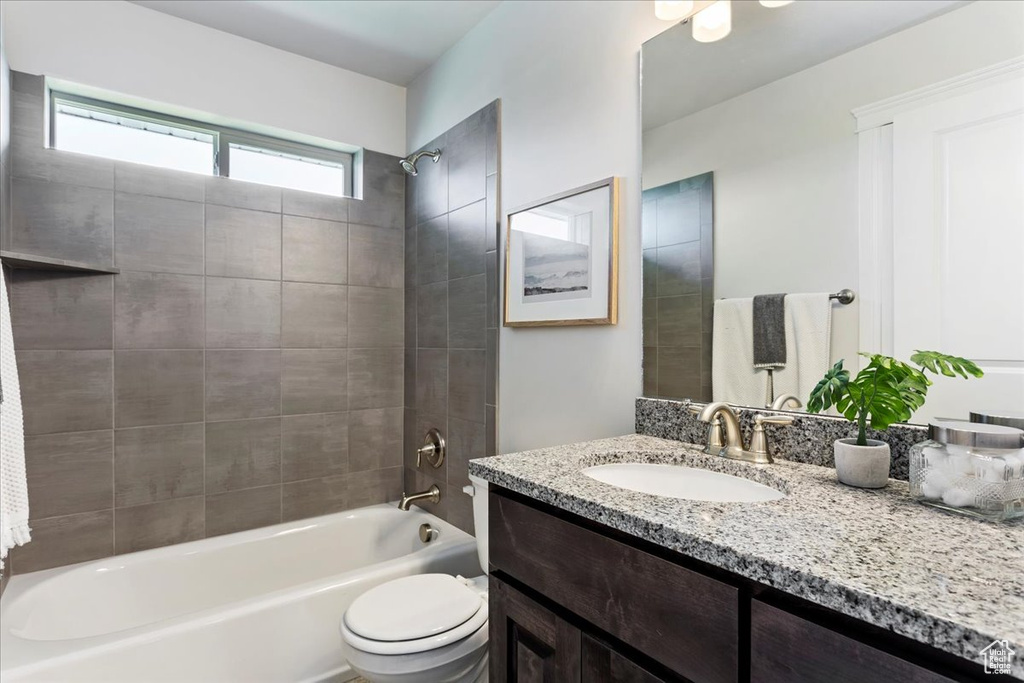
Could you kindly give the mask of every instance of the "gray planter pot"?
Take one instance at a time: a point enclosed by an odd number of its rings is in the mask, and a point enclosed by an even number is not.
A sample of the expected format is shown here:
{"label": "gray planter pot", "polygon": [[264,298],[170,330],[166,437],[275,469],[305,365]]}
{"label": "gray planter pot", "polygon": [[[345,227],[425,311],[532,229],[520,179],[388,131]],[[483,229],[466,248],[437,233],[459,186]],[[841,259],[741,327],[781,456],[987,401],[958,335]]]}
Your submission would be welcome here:
{"label": "gray planter pot", "polygon": [[839,439],[834,442],[835,461],[838,480],[844,484],[857,487],[875,489],[884,487],[888,484],[891,461],[890,448],[887,443],[868,439],[868,446],[856,446],[856,439]]}

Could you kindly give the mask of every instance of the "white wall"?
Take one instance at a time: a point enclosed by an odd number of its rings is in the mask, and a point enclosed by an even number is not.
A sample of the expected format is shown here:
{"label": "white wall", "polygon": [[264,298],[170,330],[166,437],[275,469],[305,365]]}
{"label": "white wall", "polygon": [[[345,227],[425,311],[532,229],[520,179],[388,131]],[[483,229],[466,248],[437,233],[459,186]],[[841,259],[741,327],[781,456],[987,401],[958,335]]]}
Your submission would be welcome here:
{"label": "white wall", "polygon": [[409,149],[415,149],[496,98],[501,98],[501,202],[503,214],[513,207],[608,176],[622,176],[620,264],[620,314],[617,326],[591,328],[501,329],[499,373],[499,452],[504,452],[633,432],[634,400],[641,392],[639,54],[641,43],[668,26],[654,18],[651,2],[515,2],[504,2],[409,87],[407,122]]}
{"label": "white wall", "polygon": [[[645,189],[713,170],[714,174],[715,212],[715,297],[730,297],[777,291],[836,291],[844,287],[858,288],[857,142],[851,109],[1024,54],[1024,4],[1016,2],[977,2],[722,103],[649,131],[643,136]],[[835,308],[832,357],[852,359],[858,350],[858,305]]]}
{"label": "white wall", "polygon": [[299,56],[122,1],[46,1],[3,0],[7,11],[7,55],[12,69],[47,76],[231,119],[398,155],[405,154],[405,88]]}

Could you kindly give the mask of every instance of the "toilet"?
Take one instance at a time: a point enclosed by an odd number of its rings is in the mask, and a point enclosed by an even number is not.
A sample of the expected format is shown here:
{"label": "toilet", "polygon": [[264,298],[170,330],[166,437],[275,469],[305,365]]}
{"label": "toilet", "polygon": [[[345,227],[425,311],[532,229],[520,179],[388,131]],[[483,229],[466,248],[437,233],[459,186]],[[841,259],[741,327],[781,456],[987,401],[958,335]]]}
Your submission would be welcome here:
{"label": "toilet", "polygon": [[[423,574],[399,578],[374,587],[356,598],[343,616],[340,626],[344,653],[353,670],[372,683],[487,683],[488,612],[486,575],[469,579],[443,574]],[[473,496],[473,512],[478,554],[482,568],[487,568],[487,482],[470,475],[471,484],[463,490]]]}

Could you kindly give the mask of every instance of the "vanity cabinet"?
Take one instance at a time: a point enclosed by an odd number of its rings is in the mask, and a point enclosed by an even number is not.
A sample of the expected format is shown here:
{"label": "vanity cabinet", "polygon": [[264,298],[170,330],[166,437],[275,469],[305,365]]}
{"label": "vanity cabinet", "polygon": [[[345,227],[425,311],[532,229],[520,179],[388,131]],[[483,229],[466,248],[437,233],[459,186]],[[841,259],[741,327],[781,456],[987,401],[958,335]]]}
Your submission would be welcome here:
{"label": "vanity cabinet", "polygon": [[558,683],[656,683],[662,681],[691,681],[695,683],[871,683],[882,681],[925,683],[999,679],[984,675],[980,666],[781,593],[770,588],[503,489],[492,487],[489,496],[490,629],[491,683],[535,681]]}

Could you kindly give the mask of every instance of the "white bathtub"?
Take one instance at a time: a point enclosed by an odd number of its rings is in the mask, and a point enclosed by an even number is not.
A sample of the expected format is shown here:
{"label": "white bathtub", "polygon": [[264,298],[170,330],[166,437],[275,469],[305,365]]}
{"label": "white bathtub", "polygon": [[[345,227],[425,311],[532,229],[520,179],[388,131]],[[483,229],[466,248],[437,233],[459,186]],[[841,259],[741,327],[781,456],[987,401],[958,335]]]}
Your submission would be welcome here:
{"label": "white bathtub", "polygon": [[[346,512],[13,577],[0,600],[0,678],[4,682],[198,683],[203,682],[276,683],[345,681],[355,677],[343,659],[338,626],[344,611],[354,598],[372,586],[397,577],[431,571],[474,576],[481,573],[472,536],[422,511],[401,512],[394,505],[378,505]],[[420,541],[417,528],[428,521],[440,534],[427,545]]]}

